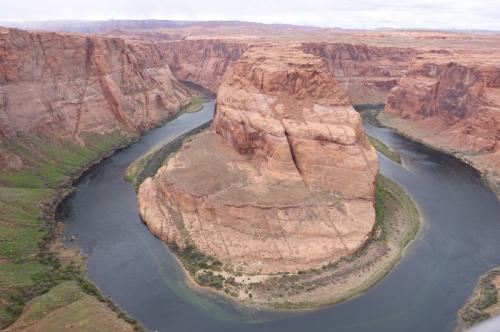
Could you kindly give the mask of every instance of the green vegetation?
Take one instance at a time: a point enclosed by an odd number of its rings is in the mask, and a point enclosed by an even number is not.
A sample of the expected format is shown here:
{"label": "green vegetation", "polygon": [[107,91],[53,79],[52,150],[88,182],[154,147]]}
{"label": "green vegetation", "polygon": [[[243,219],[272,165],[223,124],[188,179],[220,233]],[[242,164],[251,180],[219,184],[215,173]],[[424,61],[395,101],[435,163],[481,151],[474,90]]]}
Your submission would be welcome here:
{"label": "green vegetation", "polygon": [[205,254],[198,249],[193,245],[189,245],[183,249],[180,248],[174,243],[169,245],[170,249],[175,253],[180,260],[183,266],[199,285],[213,288],[219,290],[223,290],[228,294],[232,296],[237,296],[237,291],[239,290],[239,286],[235,281],[233,276],[228,277],[227,279],[220,274],[223,268],[223,263],[214,257]]}
{"label": "green vegetation", "polygon": [[[365,123],[368,123],[376,127],[380,127],[382,126],[377,117],[380,112],[384,109],[384,104],[375,105],[367,104],[365,105],[355,105],[354,108],[359,112]],[[401,164],[401,158],[399,154],[393,150],[383,142],[374,137],[368,136],[370,142],[374,147],[378,151],[388,158],[397,163]]]}
{"label": "green vegetation", "polygon": [[188,245],[183,249],[179,248],[177,244],[173,243],[174,244],[169,245],[170,249],[180,258],[184,266],[190,273],[195,274],[201,270],[206,270],[221,271],[222,266],[222,262],[215,258],[211,256],[205,254],[198,249],[193,245]]}
{"label": "green vegetation", "polygon": [[[11,325],[22,312],[26,303],[60,285],[71,280],[77,283],[84,292],[99,297],[99,292],[85,280],[80,262],[73,261],[61,262],[57,255],[50,248],[58,234],[54,216],[56,205],[68,192],[72,178],[82,173],[89,164],[102,158],[110,151],[125,146],[137,137],[117,132],[106,135],[89,135],[85,138],[86,146],[81,146],[64,140],[32,135],[20,135],[14,139],[3,141],[0,145],[0,153],[19,156],[23,163],[23,168],[18,171],[0,172],[0,328]],[[49,310],[52,306],[49,298],[37,302],[36,309],[32,315]]]}
{"label": "green vegetation", "polygon": [[34,321],[43,318],[48,313],[56,310],[81,299],[85,293],[84,294],[76,282],[68,281],[60,284],[53,288],[47,293],[39,297],[32,302],[28,312],[24,316],[24,321]]}
{"label": "green vegetation", "polygon": [[376,138],[374,137],[368,136],[368,139],[375,149],[391,160],[399,164],[401,164],[401,156],[384,143]]}
{"label": "green vegetation", "polygon": [[215,274],[212,271],[208,270],[204,270],[194,276],[198,284],[205,286],[214,288],[218,290],[222,290],[224,286],[224,283],[225,279],[221,275]]}
{"label": "green vegetation", "polygon": [[[420,216],[417,208],[414,202],[398,184],[386,177],[379,174],[377,181],[375,196],[376,225],[372,239],[377,240],[389,241],[391,239],[399,241],[399,247],[403,250],[416,235],[420,227]],[[395,203],[403,211],[406,221],[406,226],[398,230],[391,222],[390,218],[387,218],[388,213],[394,212]],[[375,234],[380,228],[380,235]]]}
{"label": "green vegetation", "polygon": [[381,127],[381,125],[378,119],[377,118],[378,114],[383,110],[385,105],[383,104],[364,104],[362,105],[354,105],[355,110],[359,112],[364,121],[372,125],[377,127]]}
{"label": "green vegetation", "polygon": [[104,303],[100,303],[95,297],[90,296],[81,290],[81,286],[75,281],[67,281],[59,284],[46,293],[34,299],[28,303],[25,311],[12,327],[17,330],[28,331],[42,330],[47,331],[66,331],[69,326],[74,327],[78,326],[77,330],[82,331],[132,331],[133,327],[120,320],[119,316],[111,315],[111,311]]}
{"label": "green vegetation", "polygon": [[[375,105],[368,104],[364,105],[355,105],[354,107],[360,114],[364,122],[376,127],[382,127],[382,126],[377,117],[380,112],[384,109],[384,104],[377,104]],[[393,150],[384,143],[376,138],[368,136],[370,143],[374,146],[376,150],[395,162],[401,164],[401,157]]]}
{"label": "green vegetation", "polygon": [[55,188],[64,176],[70,176],[79,172],[84,167],[93,161],[101,158],[103,154],[129,143],[136,136],[127,136],[116,132],[106,135],[89,135],[85,138],[86,146],[82,146],[62,140],[56,142],[48,138],[34,135],[20,135],[15,139],[6,141],[1,144],[0,150],[16,154],[29,166],[19,171],[4,172],[0,173],[0,185],[6,187],[29,188]]}
{"label": "green vegetation", "polygon": [[182,145],[185,139],[207,128],[211,124],[208,122],[184,134],[165,144],[156,146],[154,147],[145,154],[133,162],[125,171],[124,178],[138,187],[146,178],[153,176],[157,171],[166,161],[170,155],[178,150]]}
{"label": "green vegetation", "polygon": [[[492,312],[487,310],[499,303],[500,290],[494,285],[494,280],[500,277],[500,268],[491,270],[481,277],[477,287],[473,295],[460,311],[459,318],[459,325],[464,328],[468,328],[478,323],[491,317],[492,316]],[[500,313],[500,308],[498,308],[493,314],[497,314]]]}
{"label": "green vegetation", "polygon": [[203,103],[207,102],[207,98],[205,96],[198,94],[192,96],[190,103],[183,108],[181,112],[186,113],[194,113],[200,111],[203,107]]}
{"label": "green vegetation", "polygon": [[383,110],[385,106],[385,104],[381,103],[379,104],[357,104],[353,105],[353,107],[356,111],[360,112],[369,111],[377,111],[379,112]]}

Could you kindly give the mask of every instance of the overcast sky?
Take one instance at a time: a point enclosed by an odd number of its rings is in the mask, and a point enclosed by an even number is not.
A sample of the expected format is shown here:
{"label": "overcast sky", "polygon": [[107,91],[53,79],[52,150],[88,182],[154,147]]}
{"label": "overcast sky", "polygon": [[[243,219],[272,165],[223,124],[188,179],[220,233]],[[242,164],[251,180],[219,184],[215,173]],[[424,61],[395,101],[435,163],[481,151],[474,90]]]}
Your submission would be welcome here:
{"label": "overcast sky", "polygon": [[406,28],[475,29],[500,30],[500,0],[328,0],[156,0],[0,0],[0,21],[47,20],[67,19],[94,20],[121,19],[152,19],[193,20],[240,20],[267,23],[284,23],[332,27],[357,28],[395,27]]}

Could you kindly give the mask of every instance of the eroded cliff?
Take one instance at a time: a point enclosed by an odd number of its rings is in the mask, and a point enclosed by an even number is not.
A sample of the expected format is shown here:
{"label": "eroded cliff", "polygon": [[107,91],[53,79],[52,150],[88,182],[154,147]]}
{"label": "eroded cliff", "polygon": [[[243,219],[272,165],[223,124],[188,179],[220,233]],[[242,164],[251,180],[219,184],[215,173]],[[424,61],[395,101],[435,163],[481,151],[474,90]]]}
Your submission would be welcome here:
{"label": "eroded cliff", "polygon": [[498,192],[499,187],[500,153],[499,145],[500,137],[500,63],[496,54],[483,53],[479,54],[470,53],[449,54],[431,53],[420,56],[413,62],[407,74],[389,94],[385,110],[379,117],[385,124],[395,128],[403,133],[434,147],[454,154],[468,162],[481,171],[491,182]]}
{"label": "eroded cliff", "polygon": [[233,42],[214,39],[186,40],[159,43],[157,46],[173,72],[178,79],[183,80],[191,81],[200,85],[214,92],[216,92],[222,82],[222,78],[231,63],[237,60],[241,56],[248,46],[246,42]]}
{"label": "eroded cliff", "polygon": [[[78,35],[21,31],[13,29],[0,30],[0,140],[13,139],[22,134],[41,135],[52,140],[61,138],[67,141],[84,145],[87,137],[94,135],[104,135],[116,132],[132,133],[150,129],[166,118],[173,115],[190,100],[190,93],[174,76],[170,70],[167,62],[158,49],[152,45],[129,43],[121,39],[113,38],[87,37]],[[19,159],[10,152],[5,151],[0,159],[0,168],[20,168]]]}
{"label": "eroded cliff", "polygon": [[300,49],[283,45],[261,45],[249,49],[228,71],[218,92],[217,105],[211,132],[204,132],[193,137],[161,168],[153,178],[148,178],[139,188],[138,203],[141,216],[153,233],[162,239],[183,248],[191,245],[221,261],[232,268],[248,274],[290,272],[319,267],[352,253],[363,245],[371,233],[375,220],[373,203],[374,183],[378,167],[376,154],[364,136],[360,116],[352,107],[338,82],[333,80],[323,60],[304,53]]}
{"label": "eroded cliff", "polygon": [[351,100],[355,104],[384,104],[389,92],[397,83],[400,78],[404,76],[409,65],[412,60],[419,52],[413,48],[403,47],[377,46],[362,44],[332,43],[325,42],[319,43],[312,42],[308,43],[303,43],[302,47],[305,52],[313,54],[325,59],[332,74],[341,84],[348,94]]}

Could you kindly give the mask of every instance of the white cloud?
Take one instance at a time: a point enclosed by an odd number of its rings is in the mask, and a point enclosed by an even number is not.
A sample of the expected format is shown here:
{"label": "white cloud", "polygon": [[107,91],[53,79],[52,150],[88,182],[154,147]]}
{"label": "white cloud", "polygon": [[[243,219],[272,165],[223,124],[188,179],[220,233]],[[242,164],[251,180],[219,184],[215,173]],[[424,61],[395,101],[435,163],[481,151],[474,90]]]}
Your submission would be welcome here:
{"label": "white cloud", "polygon": [[355,28],[396,27],[407,28],[475,29],[485,29],[500,30],[500,0],[372,0],[248,0],[126,0],[0,0],[0,21],[79,19],[103,20],[108,19],[146,19],[203,20],[241,20],[268,23],[287,23],[334,27]]}

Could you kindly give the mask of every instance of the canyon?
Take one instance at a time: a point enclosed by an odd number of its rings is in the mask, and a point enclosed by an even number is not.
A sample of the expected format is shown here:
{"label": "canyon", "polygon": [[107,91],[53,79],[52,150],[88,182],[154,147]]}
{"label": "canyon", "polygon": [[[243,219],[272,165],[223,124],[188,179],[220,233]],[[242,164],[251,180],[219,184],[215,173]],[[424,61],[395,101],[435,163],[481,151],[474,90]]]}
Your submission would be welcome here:
{"label": "canyon", "polygon": [[[38,213],[69,193],[71,178],[111,151],[138,139],[140,135],[174,117],[197,95],[192,83],[217,94],[217,106],[211,129],[186,139],[178,153],[168,158],[155,176],[146,180],[139,188],[138,203],[142,217],[153,233],[179,251],[187,250],[204,256],[210,266],[223,269],[211,275],[195,273],[195,281],[234,277],[237,283],[250,276],[250,283],[266,281],[288,286],[300,272],[313,271],[357,254],[377,233],[374,206],[378,158],[364,134],[360,116],[351,105],[386,105],[377,118],[382,124],[429,146],[454,155],[478,169],[493,190],[499,195],[500,167],[500,85],[499,36],[425,31],[362,31],[229,23],[175,25],[159,23],[117,23],[100,27],[62,26],[55,32],[0,28],[0,243],[0,264],[35,279],[39,268],[54,275],[40,246],[51,212]],[[12,307],[10,294],[40,294],[27,291],[38,285],[3,284],[0,270],[0,325],[13,320],[1,310]],[[270,295],[257,286],[252,293],[269,305]],[[14,244],[28,228],[34,232],[22,247]],[[242,289],[236,297],[248,301],[250,296]],[[318,288],[309,294],[321,297],[326,288]],[[288,296],[296,304],[305,298]],[[275,286],[273,296],[286,290]],[[275,276],[291,278],[287,282]],[[332,300],[323,298],[322,305]]]}

